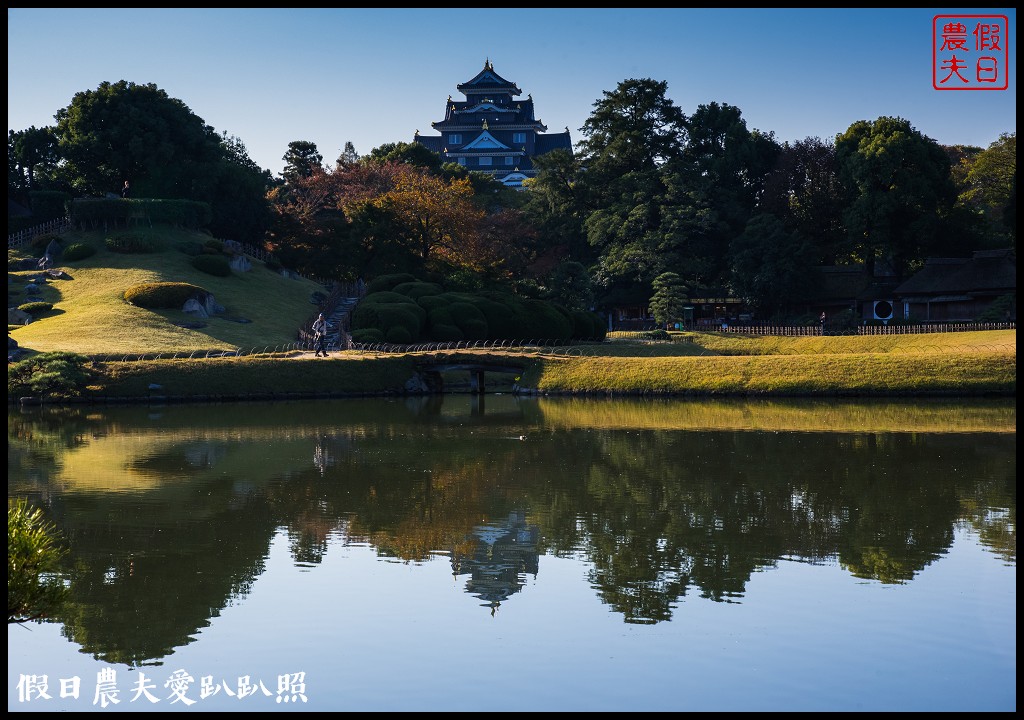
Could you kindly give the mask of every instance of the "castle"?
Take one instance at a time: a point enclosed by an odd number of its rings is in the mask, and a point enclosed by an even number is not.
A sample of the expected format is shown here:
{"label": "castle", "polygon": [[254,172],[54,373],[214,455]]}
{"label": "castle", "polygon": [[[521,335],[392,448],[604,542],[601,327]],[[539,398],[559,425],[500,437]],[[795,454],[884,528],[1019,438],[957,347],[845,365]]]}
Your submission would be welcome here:
{"label": "castle", "polygon": [[455,162],[473,171],[486,172],[507,186],[521,188],[523,181],[538,175],[532,159],[557,148],[573,152],[568,127],[563,133],[545,134],[547,127],[535,117],[533,95],[528,95],[526,100],[516,100],[523,93],[515,84],[499,76],[488,58],[479,74],[456,87],[467,99],[459,101],[448,98],[443,120],[430,123],[441,135],[423,136],[416,131],[414,141],[439,154],[443,163]]}

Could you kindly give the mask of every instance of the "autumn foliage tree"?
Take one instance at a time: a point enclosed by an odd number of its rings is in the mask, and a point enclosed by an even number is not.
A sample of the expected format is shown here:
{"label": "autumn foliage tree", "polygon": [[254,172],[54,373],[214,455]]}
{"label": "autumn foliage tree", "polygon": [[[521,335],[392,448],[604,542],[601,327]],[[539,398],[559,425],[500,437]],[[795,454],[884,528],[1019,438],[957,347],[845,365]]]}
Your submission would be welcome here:
{"label": "autumn foliage tree", "polygon": [[468,178],[454,179],[448,182],[422,169],[404,164],[397,166],[393,187],[377,199],[374,204],[393,213],[406,243],[420,258],[425,268],[442,263],[456,268],[464,263],[463,251],[472,241],[485,214],[472,203],[473,192]]}

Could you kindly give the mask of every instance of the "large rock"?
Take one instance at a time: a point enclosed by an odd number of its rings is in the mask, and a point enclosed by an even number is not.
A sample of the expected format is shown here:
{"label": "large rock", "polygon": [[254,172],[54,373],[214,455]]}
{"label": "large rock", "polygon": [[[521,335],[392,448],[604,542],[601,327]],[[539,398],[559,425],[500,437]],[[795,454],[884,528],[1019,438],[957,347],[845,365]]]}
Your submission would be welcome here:
{"label": "large rock", "polygon": [[191,298],[182,306],[182,311],[200,318],[207,318],[212,315],[225,312],[225,308],[216,301],[215,297],[207,292],[204,296],[196,298]]}
{"label": "large rock", "polygon": [[251,263],[245,255],[240,254],[238,255],[234,255],[229,262],[231,269],[236,272],[246,272],[252,269]]}
{"label": "large rock", "polygon": [[235,255],[242,255],[244,252],[242,244],[237,241],[231,240],[223,240],[223,247],[225,251]]}
{"label": "large rock", "polygon": [[182,308],[182,312],[202,318],[208,318],[209,316],[206,310],[205,305],[195,298],[191,298],[185,302]]}
{"label": "large rock", "polygon": [[8,308],[8,325],[26,325],[32,322],[32,317],[26,312],[17,308]]}

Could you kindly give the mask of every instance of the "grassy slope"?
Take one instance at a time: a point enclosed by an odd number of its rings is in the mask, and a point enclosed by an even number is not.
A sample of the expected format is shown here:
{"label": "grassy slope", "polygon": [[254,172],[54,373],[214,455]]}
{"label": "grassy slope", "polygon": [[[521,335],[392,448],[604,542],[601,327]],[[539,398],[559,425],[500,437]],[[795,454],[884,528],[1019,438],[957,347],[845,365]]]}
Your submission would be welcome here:
{"label": "grassy slope", "polygon": [[[521,385],[541,392],[670,395],[895,395],[918,394],[969,395],[989,394],[1016,395],[1016,332],[1006,331],[912,335],[828,337],[753,337],[719,332],[687,334],[685,342],[662,343],[614,342],[535,352],[507,352],[509,361],[524,361]],[[66,350],[91,355],[271,348],[294,341],[297,329],[315,312],[309,296],[323,288],[309,281],[286,279],[255,262],[252,271],[220,279],[191,268],[190,257],[176,249],[181,242],[204,242],[206,235],[163,228],[137,231],[150,236],[164,248],[153,254],[121,255],[101,249],[94,257],[62,266],[72,278],[47,283],[42,299],[55,303],[54,313],[10,332],[22,347],[37,351]],[[412,354],[383,357],[347,351],[328,360],[294,361],[292,357],[104,363],[90,395],[147,397],[149,383],[159,384],[168,395],[225,395],[250,393],[401,392],[420,358]],[[173,324],[194,319],[179,311],[151,311],[126,304],[122,293],[134,283],[181,280],[211,291],[227,312],[206,321],[207,327],[190,331]],[[9,305],[25,303],[24,280],[36,272],[9,273]],[[65,245],[85,240],[102,249],[104,232],[72,232],[65,235]],[[497,362],[506,352],[481,351]],[[241,325],[226,318],[242,316],[253,321]],[[431,353],[434,360],[450,353]]]}
{"label": "grassy slope", "polygon": [[[152,254],[116,254],[103,249],[104,232],[70,232],[65,235],[65,246],[75,242],[89,242],[101,250],[91,258],[59,266],[72,278],[52,281],[44,287],[43,300],[54,303],[54,312],[10,333],[23,348],[39,351],[66,350],[85,354],[173,352],[178,351],[248,349],[294,342],[297,330],[316,309],[310,302],[311,293],[325,290],[312,281],[288,279],[266,269],[260,261],[254,261],[252,270],[222,278],[209,275],[191,267],[190,257],[176,248],[181,242],[202,242],[209,239],[207,235],[166,228],[132,230],[149,236],[164,249]],[[169,281],[192,283],[210,291],[227,312],[211,317],[201,329],[184,329],[173,324],[196,320],[179,310],[152,311],[130,305],[123,300],[123,292],[135,283]],[[10,304],[18,305],[29,300],[23,293],[24,280],[36,272],[8,272]],[[226,318],[243,317],[253,321],[245,325]]]}

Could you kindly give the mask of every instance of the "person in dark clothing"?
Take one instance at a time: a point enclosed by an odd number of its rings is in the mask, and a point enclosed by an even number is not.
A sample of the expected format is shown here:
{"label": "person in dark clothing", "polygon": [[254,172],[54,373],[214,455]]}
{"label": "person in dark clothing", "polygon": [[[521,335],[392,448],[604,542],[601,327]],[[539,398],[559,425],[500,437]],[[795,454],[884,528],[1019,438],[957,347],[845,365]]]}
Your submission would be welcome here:
{"label": "person in dark clothing", "polygon": [[315,353],[315,357],[320,357],[322,352],[323,358],[328,356],[326,348],[327,322],[322,312],[320,313],[317,319],[312,325],[312,329],[314,333]]}
{"label": "person in dark clothing", "polygon": [[122,198],[126,199],[130,198],[130,190],[129,181],[126,180],[124,183],[124,186],[122,190]]}

